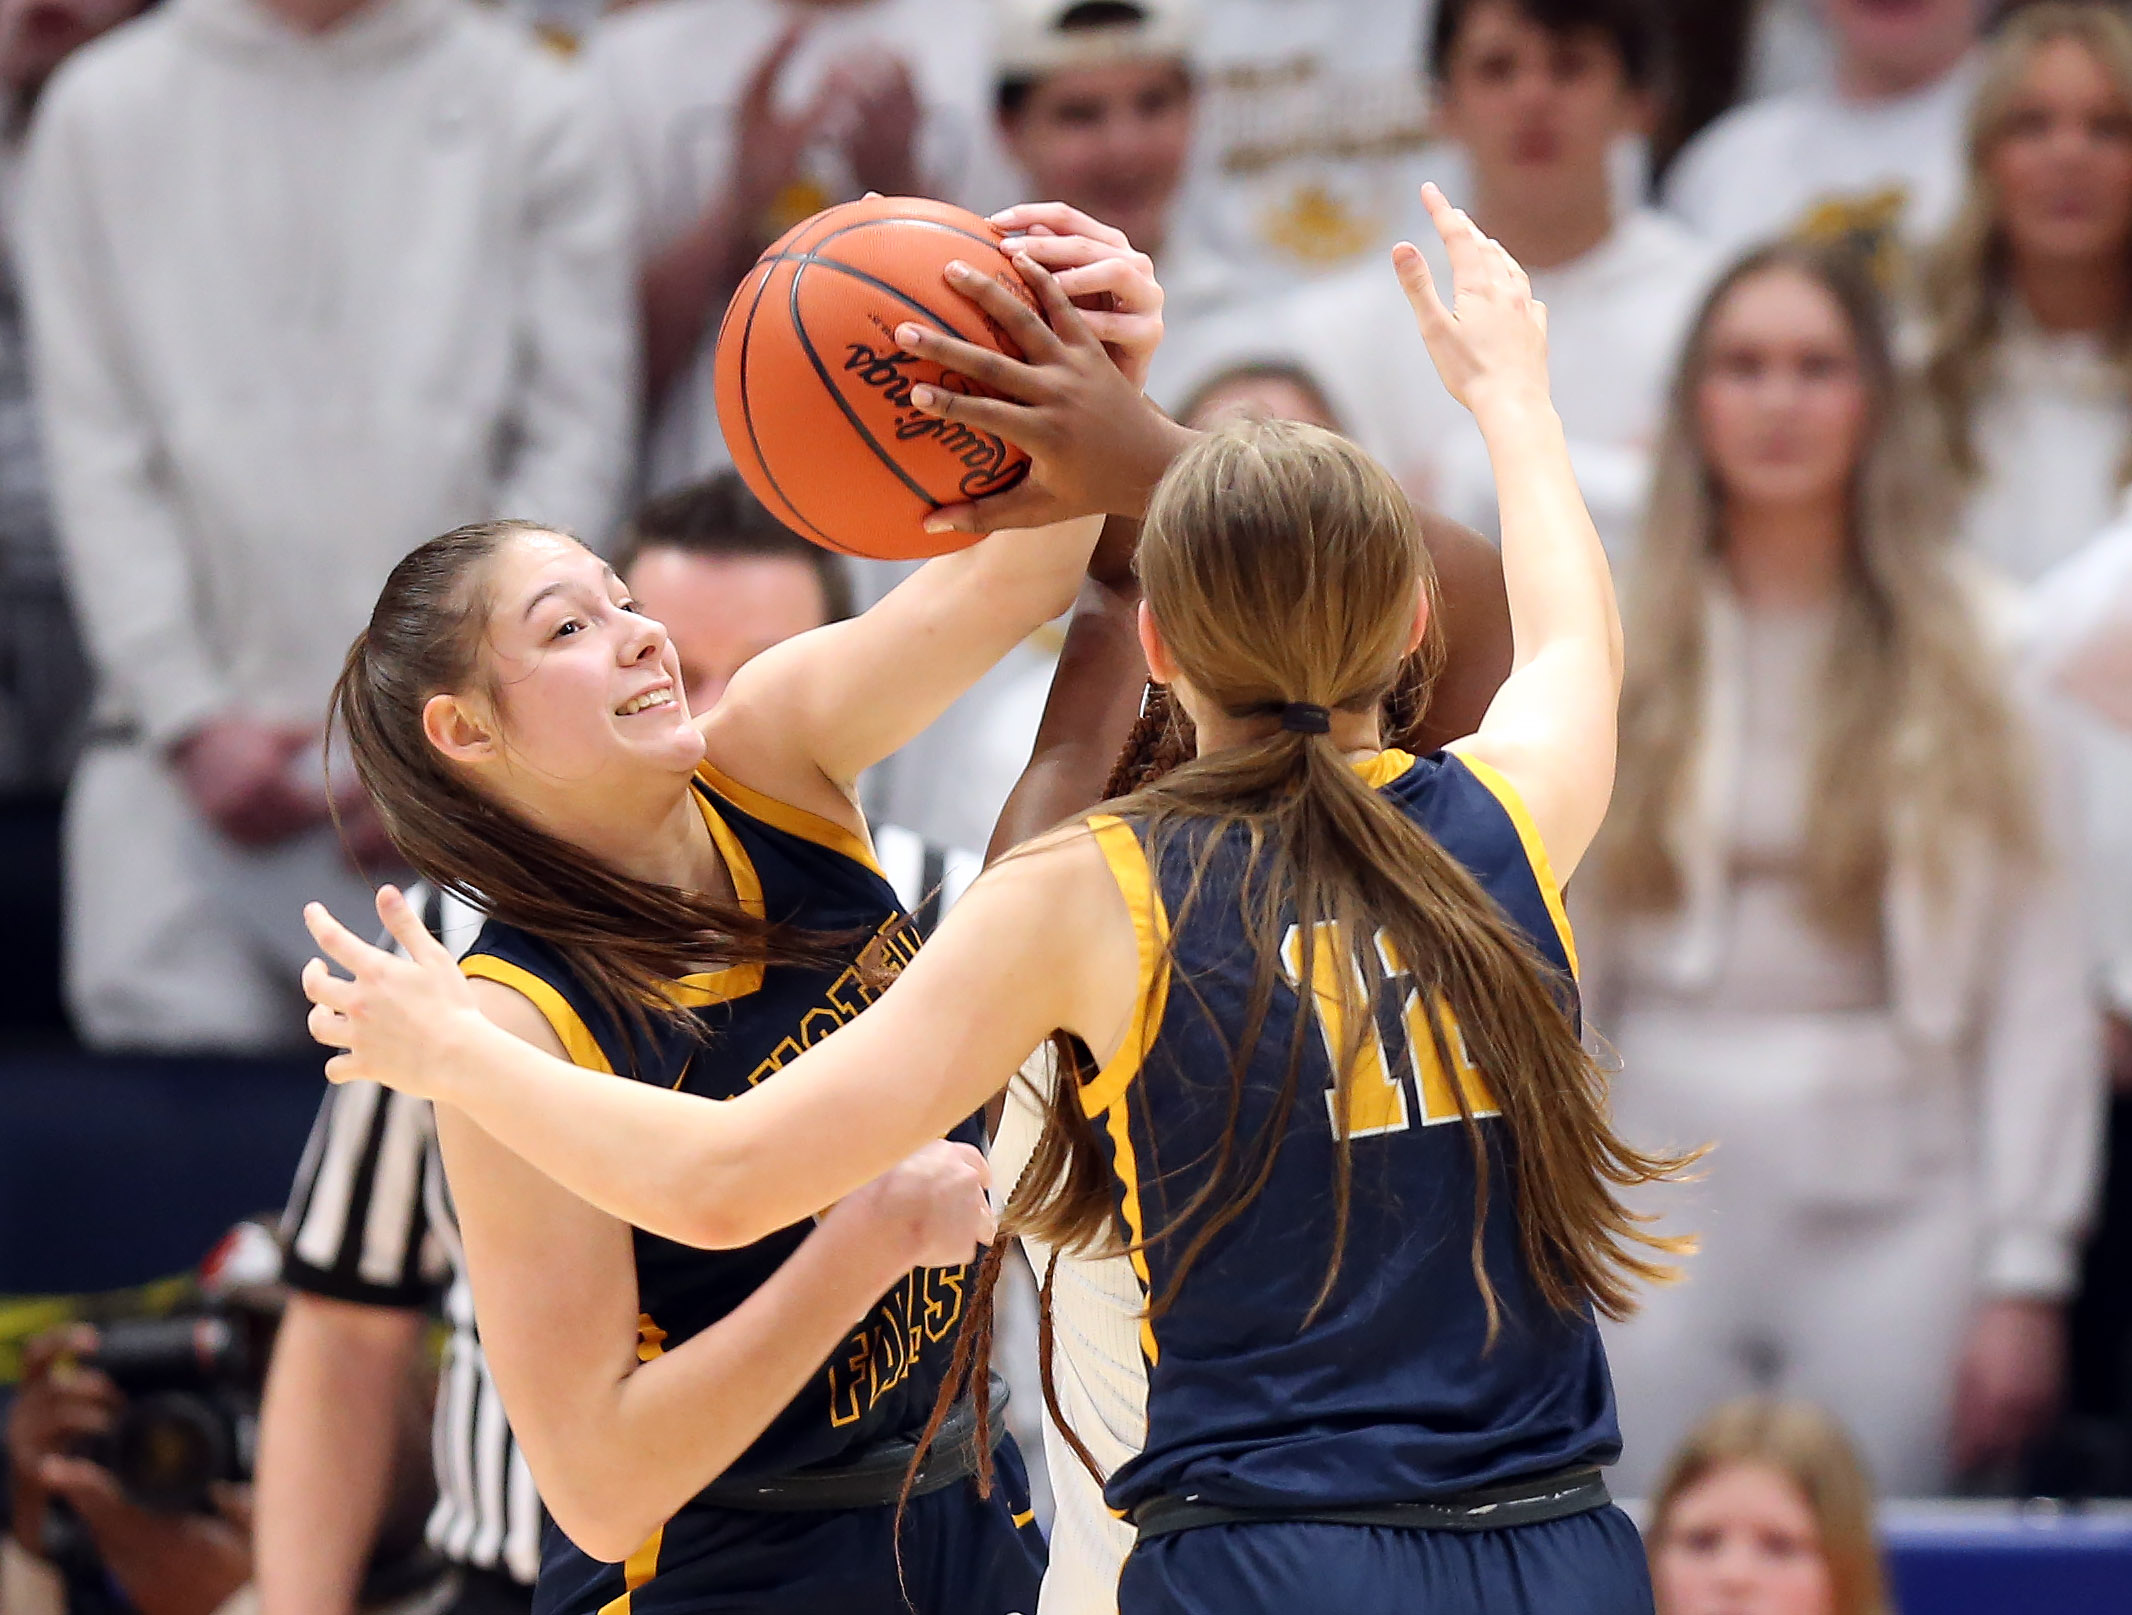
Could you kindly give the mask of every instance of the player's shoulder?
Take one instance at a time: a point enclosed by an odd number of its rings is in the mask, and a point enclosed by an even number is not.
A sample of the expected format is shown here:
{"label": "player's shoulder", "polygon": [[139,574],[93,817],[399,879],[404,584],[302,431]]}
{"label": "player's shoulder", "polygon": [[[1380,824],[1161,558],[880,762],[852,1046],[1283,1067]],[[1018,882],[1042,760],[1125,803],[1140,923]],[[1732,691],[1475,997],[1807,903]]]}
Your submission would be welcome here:
{"label": "player's shoulder", "polygon": [[499,980],[510,986],[521,976],[533,978],[559,992],[570,993],[577,987],[574,975],[558,951],[546,941],[512,924],[490,917],[484,919],[470,944],[460,953],[461,972],[471,977]]}
{"label": "player's shoulder", "polygon": [[1463,745],[1421,758],[1389,750],[1364,772],[1364,779],[1469,867],[1495,864],[1497,852],[1520,844],[1519,821],[1528,817],[1522,798],[1506,774]]}

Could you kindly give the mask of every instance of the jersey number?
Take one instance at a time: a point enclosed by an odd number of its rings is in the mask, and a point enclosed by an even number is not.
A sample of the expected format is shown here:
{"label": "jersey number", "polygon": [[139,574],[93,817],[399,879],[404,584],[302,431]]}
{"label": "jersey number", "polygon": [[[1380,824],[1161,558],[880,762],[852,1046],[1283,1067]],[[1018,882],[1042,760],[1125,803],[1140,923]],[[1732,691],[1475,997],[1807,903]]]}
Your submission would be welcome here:
{"label": "jersey number", "polygon": [[[1460,1121],[1460,1093],[1475,1118],[1500,1115],[1481,1073],[1468,1054],[1460,1028],[1448,1008],[1439,1002],[1434,1009],[1456,1069],[1457,1088],[1445,1071],[1427,1022],[1420,992],[1400,964],[1390,939],[1380,932],[1375,943],[1387,983],[1394,990],[1392,1033],[1400,1051],[1396,1058],[1387,1042],[1387,1012],[1381,1009],[1361,1038],[1342,1119],[1337,1074],[1350,1042],[1337,982],[1343,972],[1350,977],[1350,1002],[1367,1002],[1368,987],[1359,964],[1335,926],[1318,926],[1310,969],[1318,1023],[1336,1080],[1325,1096],[1336,1134],[1354,1139],[1408,1130],[1417,1107],[1424,1127]],[[1284,938],[1283,957],[1289,982],[1300,991],[1303,965],[1301,929],[1292,925]]]}

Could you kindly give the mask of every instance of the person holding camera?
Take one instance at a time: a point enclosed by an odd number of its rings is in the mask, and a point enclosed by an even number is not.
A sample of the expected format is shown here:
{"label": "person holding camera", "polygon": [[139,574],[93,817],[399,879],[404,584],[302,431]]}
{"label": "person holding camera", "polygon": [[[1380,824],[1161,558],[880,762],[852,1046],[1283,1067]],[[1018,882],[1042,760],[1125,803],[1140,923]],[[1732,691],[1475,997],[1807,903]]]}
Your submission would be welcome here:
{"label": "person holding camera", "polygon": [[7,1420],[8,1532],[0,1544],[0,1607],[10,1615],[92,1615],[131,1610],[141,1615],[235,1615],[236,1600],[251,1578],[250,1496],[247,1486],[217,1483],[212,1494],[213,1513],[179,1512],[150,1507],[129,1494],[116,1473],[83,1451],[111,1442],[128,1400],[112,1378],[94,1365],[98,1331],[76,1324],[33,1339],[25,1350],[23,1376]]}

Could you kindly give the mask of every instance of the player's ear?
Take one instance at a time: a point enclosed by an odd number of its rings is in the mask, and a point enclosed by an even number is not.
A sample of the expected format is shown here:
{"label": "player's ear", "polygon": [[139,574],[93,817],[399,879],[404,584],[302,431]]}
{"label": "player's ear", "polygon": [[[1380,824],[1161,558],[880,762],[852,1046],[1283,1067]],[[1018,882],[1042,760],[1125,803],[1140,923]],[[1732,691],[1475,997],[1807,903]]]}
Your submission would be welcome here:
{"label": "player's ear", "polygon": [[1428,595],[1426,589],[1417,589],[1415,609],[1405,653],[1410,656],[1417,651],[1426,635],[1430,620]]}
{"label": "player's ear", "polygon": [[1166,685],[1174,682],[1176,677],[1176,665],[1168,650],[1148,603],[1144,599],[1138,604],[1136,620],[1139,640],[1152,682]]}
{"label": "player's ear", "polygon": [[460,696],[439,692],[428,699],[422,708],[422,726],[426,738],[445,758],[458,763],[476,765],[492,760],[501,753],[489,714],[477,711]]}

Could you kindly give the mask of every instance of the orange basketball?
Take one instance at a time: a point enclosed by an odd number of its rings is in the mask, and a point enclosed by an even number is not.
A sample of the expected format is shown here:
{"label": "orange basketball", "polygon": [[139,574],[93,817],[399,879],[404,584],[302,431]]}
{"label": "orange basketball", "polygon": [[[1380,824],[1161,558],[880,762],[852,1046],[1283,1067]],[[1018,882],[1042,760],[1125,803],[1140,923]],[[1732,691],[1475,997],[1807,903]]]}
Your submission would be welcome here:
{"label": "orange basketball", "polygon": [[715,360],[716,407],[726,443],[746,484],[782,522],[814,542],[848,554],[893,559],[931,556],[967,546],[972,535],[926,533],[922,520],[936,508],[1003,492],[1027,475],[1028,458],[998,437],[920,413],[909,402],[910,387],[923,382],[966,394],[984,391],[969,380],[902,350],[892,333],[910,319],[1018,358],[1020,352],[997,325],[948,287],[942,272],[954,258],[998,279],[1033,309],[1036,303],[998,246],[1003,233],[967,210],[927,199],[878,197],[832,207],[803,222],[770,246],[744,280],[723,317]]}

